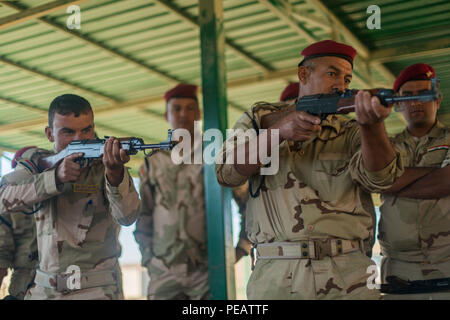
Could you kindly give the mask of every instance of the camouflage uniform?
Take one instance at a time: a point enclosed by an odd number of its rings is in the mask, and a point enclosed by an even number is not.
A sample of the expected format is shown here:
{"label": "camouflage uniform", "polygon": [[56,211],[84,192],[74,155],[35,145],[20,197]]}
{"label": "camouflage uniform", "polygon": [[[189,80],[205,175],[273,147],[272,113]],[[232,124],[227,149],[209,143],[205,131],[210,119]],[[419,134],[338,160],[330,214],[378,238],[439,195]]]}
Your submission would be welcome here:
{"label": "camouflage uniform", "polygon": [[[203,171],[202,165],[192,164],[174,164],[171,159],[171,153],[167,151],[159,151],[147,159],[140,169],[141,214],[137,221],[135,235],[136,240],[139,244],[142,255],[142,265],[146,267],[151,278],[148,291],[149,300],[172,299],[207,299],[209,295],[209,285],[207,251],[205,205]],[[241,239],[239,244],[249,252],[249,245],[245,246],[245,239]],[[200,143],[194,148],[202,148]]]}
{"label": "camouflage uniform", "polygon": [[[381,268],[381,277],[384,283],[387,276],[396,276],[405,280],[424,280],[450,277],[450,196],[438,199],[425,200],[399,197],[389,194],[383,194],[382,199],[383,203],[380,209],[379,239],[383,256]],[[430,167],[439,168],[450,164],[450,153],[448,147],[450,143],[450,130],[438,122],[428,134],[420,139],[413,137],[406,129],[392,140],[394,146],[402,155],[405,167]],[[437,298],[450,299],[450,292],[403,295],[387,295],[387,299],[422,299]]]}
{"label": "camouflage uniform", "polygon": [[[274,175],[267,175],[258,197],[249,199],[247,206],[247,235],[256,247],[258,258],[247,287],[248,299],[379,299],[379,290],[370,290],[365,286],[368,277],[367,268],[375,263],[369,258],[374,241],[375,225],[375,213],[370,193],[363,190],[360,184],[370,190],[382,190],[393,183],[394,176],[398,176],[404,171],[397,157],[383,170],[370,173],[365,171],[362,162],[358,129],[355,121],[339,116],[332,115],[322,122],[322,131],[314,133],[311,139],[302,143],[282,142],[279,149],[279,172]],[[284,103],[274,104],[259,103],[237,121],[234,128],[247,130],[259,125],[261,115],[288,107]],[[235,186],[244,183],[247,177],[240,175],[232,164],[216,164],[217,179],[224,186]],[[249,182],[254,192],[263,177],[258,174],[251,177]],[[216,159],[234,159],[231,147],[226,154],[220,153]],[[235,146],[234,136],[226,141]],[[249,114],[253,114],[255,122],[253,126]]]}
{"label": "camouflage uniform", "polygon": [[[57,187],[55,180],[55,169],[50,169],[40,173],[36,166],[39,158],[53,153],[36,148],[25,151],[14,172],[3,177],[0,192],[0,211],[2,215],[17,212],[35,210],[35,214],[39,260],[39,268],[36,272],[35,283],[27,293],[25,299],[118,299],[122,297],[120,285],[121,280],[118,262],[119,249],[117,238],[119,225],[129,225],[134,222],[139,211],[139,198],[128,171],[124,170],[124,179],[118,187],[113,187],[107,182],[104,165],[100,162],[95,162],[88,168],[84,170],[79,180],[75,183],[66,183]],[[81,290],[67,290],[67,281],[64,277],[69,266],[79,266],[81,273]]]}
{"label": "camouflage uniform", "polygon": [[10,215],[5,215],[1,217],[4,221],[0,223],[0,268],[12,268],[13,272],[9,288],[9,295],[17,299],[22,300],[26,291],[33,281],[38,260],[35,223],[33,216],[21,214],[14,214]]}

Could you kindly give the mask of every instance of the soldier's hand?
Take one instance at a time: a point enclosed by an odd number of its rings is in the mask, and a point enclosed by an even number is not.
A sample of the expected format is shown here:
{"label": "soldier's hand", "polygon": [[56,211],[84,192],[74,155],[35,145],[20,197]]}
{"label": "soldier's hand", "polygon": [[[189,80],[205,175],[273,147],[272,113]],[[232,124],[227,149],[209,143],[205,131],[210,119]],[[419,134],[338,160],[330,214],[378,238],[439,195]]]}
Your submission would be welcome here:
{"label": "soldier's hand", "polygon": [[124,173],[124,164],[128,162],[130,159],[129,155],[127,155],[126,151],[120,148],[119,140],[111,136],[105,143],[104,148],[104,152],[102,161],[105,167],[106,175],[109,182],[112,186],[118,186],[122,182]]}
{"label": "soldier's hand", "polygon": [[236,263],[245,255],[246,255],[244,250],[238,247],[236,247],[235,250],[235,263]]}
{"label": "soldier's hand", "polygon": [[300,141],[304,141],[309,140],[312,134],[321,130],[321,125],[320,127],[321,120],[317,117],[302,111],[296,111],[281,119],[272,126],[271,125],[270,129],[279,129],[280,142],[284,140]]}
{"label": "soldier's hand", "polygon": [[367,91],[359,91],[355,98],[355,105],[356,119],[359,125],[367,125],[367,126],[382,122],[386,118],[389,116],[392,107],[386,107],[381,104],[377,96],[373,96]]}
{"label": "soldier's hand", "polygon": [[57,167],[56,172],[56,184],[60,184],[68,182],[77,182],[82,172],[81,166],[75,162],[74,163],[75,159],[82,157],[84,153],[75,153],[66,157],[61,161]]}

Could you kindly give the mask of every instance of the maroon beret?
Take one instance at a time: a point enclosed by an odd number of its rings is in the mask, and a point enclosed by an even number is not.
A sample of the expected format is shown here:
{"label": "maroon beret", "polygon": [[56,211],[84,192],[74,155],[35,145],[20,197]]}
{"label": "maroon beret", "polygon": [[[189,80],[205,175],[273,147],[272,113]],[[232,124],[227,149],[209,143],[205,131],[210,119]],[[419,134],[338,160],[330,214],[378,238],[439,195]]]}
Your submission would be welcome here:
{"label": "maroon beret", "polygon": [[342,58],[350,62],[353,68],[353,60],[357,53],[353,47],[331,40],[324,40],[312,44],[305,48],[301,53],[305,57],[299,64],[300,67],[303,63],[303,62],[309,59],[318,57],[327,56],[334,56]]}
{"label": "maroon beret", "polygon": [[164,98],[167,102],[172,98],[191,98],[197,100],[197,87],[196,85],[186,84],[181,83],[169,90],[165,93]]}
{"label": "maroon beret", "polygon": [[395,80],[393,88],[395,92],[398,92],[401,86],[406,82],[416,80],[429,80],[435,77],[435,72],[433,68],[429,65],[421,63],[419,63],[410,66],[404,69]]}
{"label": "maroon beret", "polygon": [[295,83],[290,83],[283,91],[281,94],[280,99],[280,101],[285,101],[297,98],[299,94],[299,83],[297,82],[293,82]]}
{"label": "maroon beret", "polygon": [[16,152],[13,159],[11,163],[11,167],[14,168],[17,166],[17,160],[20,159],[23,154],[28,150],[34,148],[38,148],[35,146],[28,146],[30,147],[25,147],[21,149]]}

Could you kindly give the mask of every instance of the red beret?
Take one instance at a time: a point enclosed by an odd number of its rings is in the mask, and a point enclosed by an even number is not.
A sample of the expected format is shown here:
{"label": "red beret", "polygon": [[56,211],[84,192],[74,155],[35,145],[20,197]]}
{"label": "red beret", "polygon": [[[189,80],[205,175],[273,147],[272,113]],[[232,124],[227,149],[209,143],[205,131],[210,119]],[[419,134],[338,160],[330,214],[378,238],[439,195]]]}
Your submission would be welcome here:
{"label": "red beret", "polygon": [[34,148],[38,148],[35,146],[28,146],[30,147],[25,147],[21,149],[16,152],[13,159],[11,163],[11,167],[14,168],[17,166],[17,160],[28,150]]}
{"label": "red beret", "polygon": [[336,42],[332,40],[324,40],[312,44],[305,48],[301,53],[305,57],[299,64],[300,67],[303,63],[303,62],[309,59],[318,57],[327,56],[334,56],[342,58],[350,62],[353,68],[353,60],[357,53],[353,47],[340,43]]}
{"label": "red beret", "polygon": [[435,72],[433,68],[429,65],[421,63],[419,63],[410,66],[404,69],[395,80],[393,88],[396,93],[404,83],[409,81],[418,80],[428,80],[435,77]]}
{"label": "red beret", "polygon": [[182,83],[169,90],[165,93],[164,98],[167,102],[172,98],[191,98],[197,100],[197,85],[185,84]]}
{"label": "red beret", "polygon": [[281,94],[280,99],[280,101],[285,101],[297,98],[299,94],[299,83],[297,82],[293,82],[295,83],[290,83],[283,91]]}

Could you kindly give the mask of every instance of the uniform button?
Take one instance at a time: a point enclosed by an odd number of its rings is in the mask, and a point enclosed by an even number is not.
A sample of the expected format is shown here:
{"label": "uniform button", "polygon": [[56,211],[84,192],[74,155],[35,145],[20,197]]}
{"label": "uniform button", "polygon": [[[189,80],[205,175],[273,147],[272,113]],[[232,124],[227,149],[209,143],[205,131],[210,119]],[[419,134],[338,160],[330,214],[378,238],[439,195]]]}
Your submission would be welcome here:
{"label": "uniform button", "polygon": [[307,244],[305,243],[303,243],[302,246],[302,248],[307,248]]}
{"label": "uniform button", "polygon": [[308,231],[313,231],[314,230],[314,226],[312,225],[310,225],[307,227]]}
{"label": "uniform button", "polygon": [[337,175],[338,172],[337,169],[334,169],[332,173],[333,175]]}
{"label": "uniform button", "polygon": [[307,252],[303,252],[303,256],[305,257],[309,254]]}
{"label": "uniform button", "polygon": [[300,156],[303,156],[305,152],[303,151],[305,150],[302,150],[299,152]]}
{"label": "uniform button", "polygon": [[306,197],[304,197],[304,201],[307,201],[305,202],[309,201],[309,199],[306,195]]}

